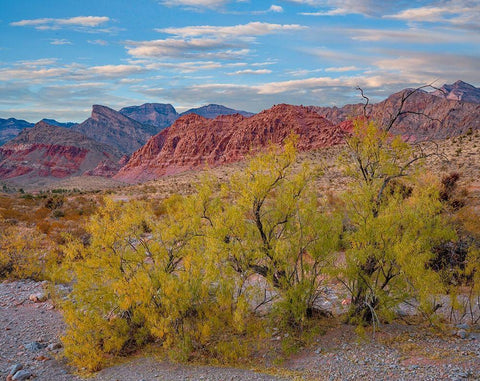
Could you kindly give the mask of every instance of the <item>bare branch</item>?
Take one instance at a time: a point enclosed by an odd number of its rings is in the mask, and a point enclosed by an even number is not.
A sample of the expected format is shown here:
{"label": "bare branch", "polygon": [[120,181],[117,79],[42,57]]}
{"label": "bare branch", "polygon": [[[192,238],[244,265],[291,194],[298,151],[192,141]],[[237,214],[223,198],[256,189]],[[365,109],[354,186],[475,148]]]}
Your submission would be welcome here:
{"label": "bare branch", "polygon": [[369,104],[369,99],[364,93],[363,89],[359,86],[358,87],[357,85],[356,90],[360,91],[362,98],[365,99],[365,103],[363,107],[363,116],[366,118],[368,118],[367,112],[367,108]]}
{"label": "bare branch", "polygon": [[385,129],[388,133],[400,116],[407,114],[413,114],[423,116],[429,119],[437,122],[441,122],[440,120],[432,118],[428,115],[424,113],[420,112],[410,111],[405,111],[404,109],[406,102],[411,96],[420,91],[426,88],[429,88],[442,91],[442,90],[434,86],[432,81],[432,83],[418,87],[410,91],[405,91],[402,95],[399,106],[396,113],[391,117],[390,121],[387,125]]}

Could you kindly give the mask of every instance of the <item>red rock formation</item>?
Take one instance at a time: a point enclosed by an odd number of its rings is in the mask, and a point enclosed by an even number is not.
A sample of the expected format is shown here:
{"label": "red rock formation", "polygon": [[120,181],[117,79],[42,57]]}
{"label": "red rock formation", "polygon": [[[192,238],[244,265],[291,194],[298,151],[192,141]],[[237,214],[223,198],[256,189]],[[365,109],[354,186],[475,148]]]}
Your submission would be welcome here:
{"label": "red rock formation", "polygon": [[[109,146],[94,141],[77,132],[62,127],[52,126],[44,122],[39,122],[32,128],[25,129],[15,138],[0,148],[0,179],[14,179],[17,184],[28,184],[38,178],[50,179],[57,179],[75,175],[80,175],[96,167],[102,162],[110,162],[117,163],[121,156],[117,150]],[[110,171],[110,176],[118,170],[118,166],[115,171]]]}
{"label": "red rock formation", "polygon": [[181,117],[171,126],[150,139],[145,146],[134,153],[126,166],[122,168],[114,178],[131,182],[150,180],[166,174],[172,174],[207,165],[212,166],[241,160],[249,152],[259,150],[271,143],[282,143],[285,138],[292,134],[299,135],[298,146],[300,150],[306,150],[329,146],[341,143],[345,133],[345,128],[337,127],[306,107],[281,104],[248,118],[238,114],[208,119],[192,114]]}

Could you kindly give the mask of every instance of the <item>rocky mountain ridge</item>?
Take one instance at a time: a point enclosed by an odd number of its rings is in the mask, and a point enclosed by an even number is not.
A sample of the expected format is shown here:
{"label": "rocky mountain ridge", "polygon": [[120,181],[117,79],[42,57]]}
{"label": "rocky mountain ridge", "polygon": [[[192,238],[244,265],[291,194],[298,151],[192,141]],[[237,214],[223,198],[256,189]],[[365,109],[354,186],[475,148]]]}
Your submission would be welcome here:
{"label": "rocky mountain ridge", "polygon": [[0,118],[0,146],[1,146],[10,140],[16,137],[22,130],[26,128],[33,127],[34,124],[26,121],[13,118],[4,119]]}
{"label": "rocky mountain ridge", "polygon": [[305,150],[331,146],[342,142],[349,125],[336,126],[306,107],[281,104],[248,118],[238,114],[220,116],[214,119],[208,119],[195,114],[189,114],[180,118],[171,126],[150,139],[146,145],[134,153],[128,162],[114,178],[121,181],[134,182],[150,180],[166,174],[172,174],[192,169],[223,164],[240,160],[250,153],[257,151],[271,143],[281,144],[289,135],[294,134],[298,135],[298,149]]}
{"label": "rocky mountain ridge", "polygon": [[[115,148],[98,142],[85,136],[78,132],[63,127],[53,126],[41,121],[31,128],[25,129],[15,138],[0,148],[0,179],[13,179],[18,184],[27,184],[35,182],[41,179],[59,179],[67,177],[80,175],[106,165],[114,168],[123,155]],[[103,175],[111,176],[120,168],[120,164],[114,170],[108,173],[104,170]]]}
{"label": "rocky mountain ridge", "polygon": [[[387,126],[398,110],[402,102],[402,98],[406,100],[403,107],[403,113],[393,125],[390,131],[395,134],[401,134],[411,141],[416,141],[430,139],[442,139],[463,134],[470,130],[480,129],[480,103],[459,101],[443,98],[433,93],[421,90],[405,89],[388,97],[383,101],[373,104],[369,104],[366,110],[366,114],[381,126]],[[350,104],[341,107],[327,107],[309,106],[310,109],[315,111],[333,123],[337,124],[348,120],[354,117],[363,115],[364,109],[364,103]]]}
{"label": "rocky mountain ridge", "polygon": [[477,88],[465,82],[459,80],[454,83],[450,85],[445,83],[440,89],[435,90],[432,94],[439,97],[446,99],[459,101],[476,103],[480,103],[480,88]]}
{"label": "rocky mountain ridge", "polygon": [[205,118],[210,119],[216,118],[217,116],[224,115],[228,115],[239,114],[245,117],[250,117],[256,114],[247,111],[237,110],[226,107],[222,105],[214,104],[210,104],[197,108],[193,108],[184,112],[179,115],[182,116],[192,114],[196,114]]}
{"label": "rocky mountain ridge", "polygon": [[[46,178],[83,175],[104,176],[132,182],[143,181],[174,173],[241,160],[246,155],[262,148],[271,143],[280,143],[293,132],[299,136],[299,150],[307,150],[339,144],[351,128],[351,118],[364,114],[364,103],[352,104],[341,107],[296,106],[280,104],[253,116],[245,116],[232,109],[217,105],[210,105],[188,111],[180,116],[172,105],[148,103],[140,106],[132,106],[116,111],[105,106],[93,105],[91,117],[85,121],[68,129],[52,126],[44,122],[39,123],[2,148],[0,152],[0,179],[13,179],[18,177],[26,181],[33,176]],[[449,94],[457,94],[462,89],[462,98],[472,100],[479,89],[457,80],[453,85],[444,85],[441,96],[435,92],[407,89],[401,91],[376,104],[369,104],[366,108],[366,115],[385,127],[405,99],[403,107],[404,114],[397,118],[390,131],[412,141],[431,139],[441,139],[466,133],[480,128],[480,103],[449,99]],[[232,113],[209,119],[196,113],[211,116],[222,111]],[[173,126],[163,127],[175,119]],[[14,124],[17,120],[2,120]],[[88,139],[87,148],[81,145]],[[78,134],[69,136],[65,131]]]}
{"label": "rocky mountain ridge", "polygon": [[79,132],[101,143],[110,145],[115,147],[120,151],[126,154],[131,153],[143,146],[150,137],[158,133],[159,129],[155,127],[138,122],[108,107],[100,105],[93,105],[92,110],[91,117],[79,124],[72,127],[72,130]]}
{"label": "rocky mountain ridge", "polygon": [[171,125],[180,116],[171,104],[146,103],[140,106],[131,106],[123,108],[118,112],[132,119],[144,124],[148,124],[162,129]]}
{"label": "rocky mountain ridge", "polygon": [[[36,124],[23,120],[12,118],[4,119],[0,118],[0,146],[13,139],[23,130],[26,128],[32,127]],[[69,128],[77,124],[76,123],[70,122],[59,122],[53,119],[47,119],[45,117],[42,121],[50,125],[64,127]]]}
{"label": "rocky mountain ridge", "polygon": [[42,118],[44,119],[40,120],[50,125],[68,128],[70,128],[78,124],[79,123],[71,122],[59,122],[54,119]]}

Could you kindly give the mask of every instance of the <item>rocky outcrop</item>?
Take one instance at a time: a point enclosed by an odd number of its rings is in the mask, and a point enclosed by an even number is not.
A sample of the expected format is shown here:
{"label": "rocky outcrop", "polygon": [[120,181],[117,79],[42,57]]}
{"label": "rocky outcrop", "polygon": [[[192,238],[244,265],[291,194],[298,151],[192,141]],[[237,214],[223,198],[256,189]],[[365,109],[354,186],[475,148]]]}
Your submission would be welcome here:
{"label": "rocky outcrop", "polygon": [[101,143],[107,144],[117,148],[120,151],[127,154],[133,152],[144,145],[150,137],[154,135],[158,132],[158,128],[138,122],[108,107],[99,105],[93,105],[91,117],[82,123],[72,127],[72,130],[79,132]]}
{"label": "rocky outcrop", "polygon": [[480,88],[471,85],[460,80],[452,84],[444,84],[440,89],[436,90],[431,94],[445,99],[476,103],[480,103]]}
{"label": "rocky outcrop", "polygon": [[[395,134],[399,134],[412,141],[431,139],[442,139],[463,134],[470,130],[480,129],[480,104],[441,98],[431,93],[419,90],[407,98],[403,108],[406,113],[400,116],[393,125],[391,132]],[[392,117],[399,109],[402,98],[411,93],[413,89],[406,89],[390,96],[385,100],[367,107],[367,115],[382,126],[388,125]],[[310,106],[309,108],[315,111],[333,123],[337,124],[356,116],[363,115],[363,104],[351,104],[340,108],[336,107],[322,107]]]}
{"label": "rocky outcrop", "polygon": [[221,105],[214,104],[210,104],[197,108],[193,108],[182,113],[180,116],[191,114],[196,114],[203,117],[208,119],[212,119],[222,115],[230,115],[239,114],[243,116],[248,117],[252,116],[255,114],[245,111],[232,109]]}
{"label": "rocky outcrop", "polygon": [[47,178],[56,179],[80,175],[95,168],[102,162],[118,162],[121,157],[121,153],[113,147],[95,141],[77,132],[62,127],[52,126],[44,122],[39,122],[32,128],[25,129],[15,138],[0,148],[0,179],[15,179],[15,182],[27,184],[37,178]]}
{"label": "rocky outcrop", "polygon": [[177,173],[191,169],[228,163],[243,159],[248,153],[257,151],[271,143],[282,143],[286,137],[292,134],[298,135],[298,146],[300,150],[306,150],[334,145],[342,142],[346,128],[337,127],[316,113],[301,106],[294,106],[282,104],[248,118],[238,114],[226,116],[220,116],[214,119],[207,119],[196,114],[186,115],[180,118],[171,126],[150,139],[144,147],[134,153],[129,161],[114,178],[125,181],[134,182],[149,180],[163,175]]}
{"label": "rocky outcrop", "polygon": [[171,104],[146,103],[140,106],[133,106],[122,108],[119,112],[124,115],[143,124],[147,124],[158,128],[157,132],[171,125],[180,116]]}

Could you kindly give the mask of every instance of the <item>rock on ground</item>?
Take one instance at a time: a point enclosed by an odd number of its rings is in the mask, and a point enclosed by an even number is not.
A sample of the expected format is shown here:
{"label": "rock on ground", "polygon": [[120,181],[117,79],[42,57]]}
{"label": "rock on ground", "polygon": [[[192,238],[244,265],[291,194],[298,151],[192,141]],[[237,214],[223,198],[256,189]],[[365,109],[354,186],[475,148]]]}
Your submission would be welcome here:
{"label": "rock on ground", "polygon": [[[338,324],[317,338],[315,346],[301,351],[275,369],[281,378],[244,369],[204,366],[192,366],[159,361],[151,357],[135,358],[127,362],[105,369],[88,379],[101,381],[178,380],[276,380],[286,379],[341,380],[480,380],[480,335],[477,327],[466,325],[452,326],[451,334],[411,325],[397,323],[382,327],[376,332],[374,340],[370,332],[360,341],[352,326]],[[22,371],[31,373],[34,380],[77,381],[85,380],[73,372],[61,357],[62,349],[59,339],[64,329],[60,313],[54,309],[49,300],[36,303],[29,299],[30,295],[43,292],[42,283],[30,281],[0,282],[0,379],[10,378]],[[459,330],[464,330],[465,334],[458,335]]]}

